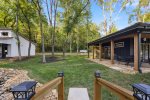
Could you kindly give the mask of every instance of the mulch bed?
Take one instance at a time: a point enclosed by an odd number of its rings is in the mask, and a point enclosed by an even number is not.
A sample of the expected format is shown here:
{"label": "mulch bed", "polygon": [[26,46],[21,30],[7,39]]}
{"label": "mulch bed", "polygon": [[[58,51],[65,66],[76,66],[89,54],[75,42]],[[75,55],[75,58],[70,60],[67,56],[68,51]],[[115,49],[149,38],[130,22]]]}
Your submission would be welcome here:
{"label": "mulch bed", "polygon": [[64,58],[60,57],[46,57],[46,63],[58,62],[59,61],[66,60]]}

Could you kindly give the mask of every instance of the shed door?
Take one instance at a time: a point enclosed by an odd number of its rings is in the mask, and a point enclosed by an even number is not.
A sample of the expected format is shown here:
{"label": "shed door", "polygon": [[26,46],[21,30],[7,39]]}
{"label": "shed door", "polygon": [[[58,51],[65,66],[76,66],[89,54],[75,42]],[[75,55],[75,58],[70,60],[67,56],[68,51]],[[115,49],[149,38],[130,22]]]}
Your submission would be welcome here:
{"label": "shed door", "polygon": [[6,44],[2,44],[2,58],[6,58],[6,55],[8,51],[8,45]]}

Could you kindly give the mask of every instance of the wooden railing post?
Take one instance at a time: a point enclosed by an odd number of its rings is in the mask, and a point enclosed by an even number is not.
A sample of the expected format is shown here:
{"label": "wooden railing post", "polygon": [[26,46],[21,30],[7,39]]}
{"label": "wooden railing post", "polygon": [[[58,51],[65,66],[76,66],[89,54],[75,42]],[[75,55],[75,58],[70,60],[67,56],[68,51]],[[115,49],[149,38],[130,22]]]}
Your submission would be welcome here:
{"label": "wooden railing post", "polygon": [[61,80],[61,82],[58,86],[58,100],[64,100],[64,73],[63,72],[59,72],[58,74],[58,78],[59,77],[63,78]]}
{"label": "wooden railing post", "polygon": [[101,87],[98,83],[97,79],[100,78],[100,72],[98,71],[96,71],[95,74],[94,87],[94,100],[101,100],[102,96],[101,98]]}

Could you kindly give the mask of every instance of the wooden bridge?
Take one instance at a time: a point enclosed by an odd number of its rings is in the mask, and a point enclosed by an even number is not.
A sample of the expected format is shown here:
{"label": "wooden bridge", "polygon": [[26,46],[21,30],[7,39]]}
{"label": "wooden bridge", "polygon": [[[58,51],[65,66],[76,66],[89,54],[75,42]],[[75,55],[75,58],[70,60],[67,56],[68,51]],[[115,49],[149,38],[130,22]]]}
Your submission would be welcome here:
{"label": "wooden bridge", "polygon": [[[94,96],[93,100],[102,100],[102,87],[104,87],[113,93],[120,98],[118,99],[120,100],[136,100],[133,95],[133,92],[119,86],[105,80],[100,77],[100,73],[98,72],[95,73],[94,88]],[[58,72],[58,77],[55,79],[47,83],[41,87],[36,90],[36,94],[30,99],[33,100],[44,100],[44,99],[46,95],[47,94],[52,90],[56,88],[57,88],[57,93],[58,91],[57,97],[56,95],[57,98],[53,100],[65,100],[64,95],[64,75],[61,71],[59,74]],[[70,88],[69,91],[68,100],[89,100],[89,98],[88,93],[86,88]],[[52,100],[54,99],[49,99]]]}

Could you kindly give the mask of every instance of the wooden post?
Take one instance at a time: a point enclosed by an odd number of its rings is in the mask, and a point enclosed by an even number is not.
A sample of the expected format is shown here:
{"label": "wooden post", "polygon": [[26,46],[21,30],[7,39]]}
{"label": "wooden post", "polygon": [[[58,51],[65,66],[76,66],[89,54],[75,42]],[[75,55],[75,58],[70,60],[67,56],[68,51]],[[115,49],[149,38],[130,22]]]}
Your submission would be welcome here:
{"label": "wooden post", "polygon": [[64,100],[64,73],[63,72],[59,72],[58,75],[58,77],[62,77],[61,82],[58,87],[58,100]]}
{"label": "wooden post", "polygon": [[139,57],[138,50],[138,41],[139,43],[138,34],[136,32],[134,35],[134,70],[137,71],[138,71],[138,65],[139,67],[138,63],[139,65],[138,60],[138,55]]}
{"label": "wooden post", "polygon": [[94,57],[96,60],[97,54],[97,46],[95,46],[94,49]]}
{"label": "wooden post", "polygon": [[97,82],[97,78],[100,78],[100,73],[101,72],[97,71],[96,70],[95,75],[94,88],[94,100],[102,100],[101,97],[102,97],[101,94],[101,87]]}
{"label": "wooden post", "polygon": [[102,46],[103,45],[99,44],[99,59],[101,62],[102,58]]}
{"label": "wooden post", "polygon": [[111,40],[111,63],[114,64],[114,42],[115,41]]}

